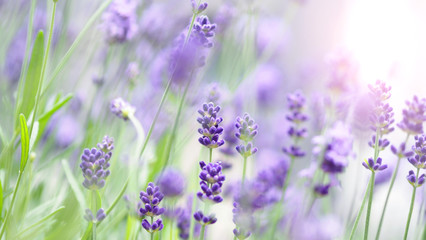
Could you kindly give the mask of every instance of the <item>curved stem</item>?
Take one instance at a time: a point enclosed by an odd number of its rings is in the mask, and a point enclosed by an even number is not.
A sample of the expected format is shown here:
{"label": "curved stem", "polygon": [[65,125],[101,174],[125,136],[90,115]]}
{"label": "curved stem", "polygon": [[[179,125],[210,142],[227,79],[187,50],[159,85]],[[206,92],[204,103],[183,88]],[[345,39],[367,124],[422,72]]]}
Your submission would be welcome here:
{"label": "curved stem", "polygon": [[365,226],[364,236],[364,240],[367,240],[368,238],[369,223],[370,219],[370,215],[371,211],[374,187],[375,177],[375,173],[373,170],[372,173],[370,180],[370,183],[369,198],[367,212]]}
{"label": "curved stem", "polygon": [[360,208],[354,224],[352,230],[351,229],[350,240],[352,240],[353,239],[355,231],[356,230],[362,213],[364,208],[370,187],[371,181],[369,181],[369,183]]}
{"label": "curved stem", "polygon": [[22,172],[19,172],[19,173],[16,185],[14,190],[12,199],[11,203],[9,207],[9,209],[6,216],[4,220],[3,226],[0,234],[0,238],[1,240],[4,233],[7,226],[8,220],[12,211],[13,211],[13,208],[17,193],[20,183],[22,176]]}
{"label": "curved stem", "polygon": [[[413,210],[414,206],[414,202],[416,194],[416,186],[417,185],[413,186],[413,191],[411,201],[409,213],[406,225],[404,237],[404,240],[406,240],[408,235],[409,227]],[[418,177],[420,169],[418,167],[416,175],[416,181],[418,181]]]}
{"label": "curved stem", "polygon": [[[401,154],[400,156],[399,154],[396,166],[392,175],[391,181],[389,187],[386,197],[384,206],[382,212],[381,217],[379,223],[378,229],[376,234],[376,238],[374,239],[378,240],[379,239],[382,226],[383,223],[386,210],[390,195],[393,188],[394,183],[399,169],[400,161],[402,158]],[[406,145],[408,141],[409,135],[408,133],[404,144]]]}

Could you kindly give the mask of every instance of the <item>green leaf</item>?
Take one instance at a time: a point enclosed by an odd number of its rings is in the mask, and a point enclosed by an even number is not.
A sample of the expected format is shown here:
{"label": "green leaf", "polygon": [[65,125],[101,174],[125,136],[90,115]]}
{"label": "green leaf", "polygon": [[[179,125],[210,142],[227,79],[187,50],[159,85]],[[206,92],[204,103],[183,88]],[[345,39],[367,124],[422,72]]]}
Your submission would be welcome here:
{"label": "green leaf", "polygon": [[21,154],[20,171],[23,172],[27,163],[29,152],[29,136],[28,132],[27,123],[24,114],[21,113],[20,116],[21,136]]}
{"label": "green leaf", "polygon": [[0,181],[0,215],[1,215],[3,204],[3,190],[1,180]]}
{"label": "green leaf", "polygon": [[[48,215],[32,225],[19,233],[16,237],[16,239],[19,239],[19,237],[31,229],[36,227],[38,228],[43,224],[47,222],[47,220],[48,220],[62,210],[66,208],[63,206],[60,207]],[[34,236],[35,234],[33,231],[31,235]]]}
{"label": "green leaf", "polygon": [[170,132],[166,132],[161,138],[158,143],[157,146],[155,153],[156,159],[156,161],[152,162],[150,166],[149,167],[150,171],[148,175],[148,182],[153,180],[156,175],[160,172],[163,166],[167,160],[165,157],[168,144],[170,136]]}
{"label": "green leaf", "polygon": [[48,121],[52,115],[60,109],[68,102],[73,98],[73,94],[68,94],[68,95],[63,98],[65,99],[63,99],[58,102],[49,110],[37,119],[39,120],[40,124],[42,124]]}
{"label": "green leaf", "polygon": [[26,116],[30,116],[31,112],[33,109],[36,101],[36,97],[37,93],[40,83],[42,67],[43,63],[44,51],[44,36],[43,31],[39,31],[34,44],[27,74],[25,81],[22,98],[22,100],[20,103],[19,110],[18,112],[22,113]]}
{"label": "green leaf", "polygon": [[67,162],[66,162],[64,158],[61,162],[63,166],[65,174],[69,183],[70,183],[71,188],[73,191],[79,204],[83,211],[87,208],[87,205],[83,194],[79,186],[79,185],[74,177],[70,168]]}
{"label": "green leaf", "polygon": [[129,179],[127,179],[125,183],[117,197],[115,199],[111,206],[106,210],[106,215],[108,215],[113,209],[122,197],[128,185]]}

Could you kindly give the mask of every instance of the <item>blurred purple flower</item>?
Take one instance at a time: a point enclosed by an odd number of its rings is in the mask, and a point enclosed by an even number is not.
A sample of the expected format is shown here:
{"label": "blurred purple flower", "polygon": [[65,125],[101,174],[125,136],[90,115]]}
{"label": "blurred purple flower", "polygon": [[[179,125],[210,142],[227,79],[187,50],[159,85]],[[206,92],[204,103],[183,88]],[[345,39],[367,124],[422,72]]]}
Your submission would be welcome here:
{"label": "blurred purple flower", "polygon": [[407,133],[412,135],[423,134],[423,124],[426,120],[426,99],[420,99],[419,100],[417,96],[414,96],[412,101],[406,101],[407,109],[404,109],[402,113],[403,113],[403,118],[401,122],[397,124],[397,126]]}
{"label": "blurred purple flower", "polygon": [[176,197],[181,196],[185,188],[185,178],[181,172],[175,169],[171,168],[166,168],[161,174],[157,180],[157,185],[159,186],[160,190],[164,195],[166,197]]}
{"label": "blurred purple flower", "polygon": [[106,34],[106,41],[111,44],[116,43],[123,43],[127,41],[131,40],[136,33],[138,29],[137,23],[136,21],[137,17],[136,12],[137,2],[133,0],[114,0],[107,9],[104,13],[102,17],[102,27]]}

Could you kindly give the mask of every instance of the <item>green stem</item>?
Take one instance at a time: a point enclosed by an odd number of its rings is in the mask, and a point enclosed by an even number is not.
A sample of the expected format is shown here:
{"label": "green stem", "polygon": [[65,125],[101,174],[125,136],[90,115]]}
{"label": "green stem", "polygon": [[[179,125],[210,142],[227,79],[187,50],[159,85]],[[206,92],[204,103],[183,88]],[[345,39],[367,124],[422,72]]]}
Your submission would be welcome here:
{"label": "green stem", "polygon": [[242,177],[241,186],[243,187],[244,185],[246,173],[247,161],[247,157],[244,156],[243,165],[243,170]]}
{"label": "green stem", "polygon": [[202,225],[200,234],[199,238],[200,240],[204,240],[205,230],[205,225]]}
{"label": "green stem", "polygon": [[[150,234],[150,239],[153,240],[154,238],[154,234],[152,231]],[[151,227],[154,221],[152,215],[151,218]]]}
{"label": "green stem", "polygon": [[[379,239],[382,226],[386,210],[388,202],[396,177],[398,173],[400,162],[400,161],[402,158],[402,156],[400,154],[398,157],[397,164],[392,175],[391,181],[390,184],[386,197],[384,206],[382,212],[378,228],[375,239],[377,240]],[[410,134],[407,134],[407,136],[404,145],[406,145]]]}
{"label": "green stem", "polygon": [[350,240],[352,240],[353,239],[355,231],[356,230],[362,213],[364,208],[370,187],[371,181],[369,181],[369,183],[367,187],[366,193],[364,194],[364,198],[363,200],[354,224],[352,230],[351,229]]}
{"label": "green stem", "polygon": [[209,148],[209,161],[211,164],[212,160],[212,148]]}
{"label": "green stem", "polygon": [[[409,213],[406,225],[404,237],[404,240],[406,240],[408,235],[409,227],[413,210],[414,206],[415,197],[416,195],[416,191],[417,185],[414,185],[413,187],[413,191],[411,201]],[[418,168],[417,167],[416,180],[417,181],[418,181],[418,177],[420,169]]]}
{"label": "green stem", "polygon": [[[168,81],[166,87],[164,91],[157,110],[155,115],[154,116],[153,122],[152,122],[142,148],[139,154],[139,158],[141,157],[145,150],[147,146],[147,144],[151,136],[153,129],[154,128],[160,112],[164,104],[166,98],[170,89],[171,84],[173,79],[176,67],[175,66]],[[196,17],[198,14],[194,12],[192,18],[184,44],[182,48],[185,48],[191,34],[191,33]]]}
{"label": "green stem", "polygon": [[7,226],[8,220],[12,211],[13,211],[13,208],[17,193],[20,183],[22,175],[22,172],[19,172],[19,173],[16,185],[14,190],[12,199],[11,203],[7,212],[7,214],[4,220],[3,226],[0,235],[0,239],[2,239],[4,233]]}
{"label": "green stem", "polygon": [[38,106],[40,100],[41,94],[43,87],[44,76],[45,74],[50,48],[53,32],[55,16],[56,8],[56,1],[54,1],[53,4],[52,14],[51,19],[49,33],[47,45],[46,50],[44,56],[41,74],[40,77],[39,86],[38,86],[33,115],[29,131],[30,135],[32,134],[33,127],[36,117]]}
{"label": "green stem", "polygon": [[273,226],[271,232],[271,238],[269,239],[274,239],[274,237],[276,230],[280,217],[281,207],[284,203],[284,198],[287,187],[288,188],[290,176],[294,165],[294,156],[291,156],[290,161],[290,165],[286,175],[281,195],[281,198],[277,206],[280,208],[276,210],[275,218],[272,224],[273,224]]}
{"label": "green stem", "polygon": [[364,240],[367,240],[368,238],[369,223],[370,219],[370,215],[371,211],[374,187],[375,177],[375,171],[372,171],[372,174],[370,179],[370,183],[369,198],[367,212],[365,226],[364,236]]}
{"label": "green stem", "polygon": [[76,38],[71,46],[65,54],[63,58],[62,58],[53,72],[52,76],[50,77],[46,87],[43,89],[42,94],[43,96],[47,91],[48,87],[52,84],[53,81],[61,71],[65,65],[68,61],[71,55],[75,50],[75,49],[79,44],[83,37],[90,27],[94,24],[96,20],[110,4],[113,0],[106,0],[96,11],[90,18],[86,23],[86,24]]}
{"label": "green stem", "polygon": [[97,210],[97,195],[96,190],[92,190],[91,198],[92,204],[92,211],[94,218],[92,225],[92,239],[95,240],[96,240],[96,227],[97,225],[95,220],[98,208]]}

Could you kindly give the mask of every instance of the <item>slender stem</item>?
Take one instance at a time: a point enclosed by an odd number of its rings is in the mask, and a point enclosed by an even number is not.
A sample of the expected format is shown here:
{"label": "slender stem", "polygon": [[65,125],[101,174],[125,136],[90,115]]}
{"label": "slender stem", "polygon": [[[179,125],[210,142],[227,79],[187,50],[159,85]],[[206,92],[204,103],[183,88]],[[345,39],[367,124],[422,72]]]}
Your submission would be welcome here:
{"label": "slender stem", "polygon": [[[154,116],[153,122],[152,122],[142,148],[139,154],[139,157],[141,157],[147,146],[147,144],[151,136],[153,129],[154,128],[160,112],[164,104],[166,98],[170,89],[171,84],[173,79],[176,68],[176,66],[175,66],[168,81],[157,110],[155,115]],[[194,12],[192,18],[184,44],[182,48],[185,48],[191,34],[192,30],[196,17],[199,13]]]}
{"label": "slender stem", "polygon": [[44,77],[46,69],[48,57],[51,43],[53,32],[55,16],[56,8],[56,3],[55,0],[53,3],[53,7],[50,25],[48,40],[46,50],[44,56],[41,74],[40,76],[40,80],[35,101],[33,116],[30,127],[29,132],[31,136],[32,132],[33,127],[36,117],[38,107],[38,103],[39,103],[43,86]]}
{"label": "slender stem", "polygon": [[364,208],[370,187],[371,181],[369,181],[369,183],[367,187],[366,193],[364,194],[364,198],[363,200],[354,224],[352,230],[351,229],[350,240],[352,240],[353,239],[355,231],[356,230],[362,213]]}
{"label": "slender stem", "polygon": [[368,238],[369,223],[370,219],[370,215],[371,211],[374,187],[375,177],[375,171],[372,171],[372,174],[370,179],[370,183],[369,198],[367,212],[365,226],[364,236],[364,240],[367,240]]}
{"label": "slender stem", "polygon": [[2,239],[4,233],[7,226],[7,223],[11,213],[13,210],[13,208],[17,193],[20,183],[22,175],[22,171],[21,173],[20,171],[18,177],[13,194],[12,200],[10,205],[6,216],[4,220],[3,226],[0,235],[0,239]]}
{"label": "slender stem", "polygon": [[241,182],[242,188],[244,185],[246,173],[247,161],[247,157],[244,156],[243,165],[242,181]]}
{"label": "slender stem", "polygon": [[204,240],[205,230],[205,225],[202,225],[200,234],[199,238],[200,240]]}
{"label": "slender stem", "polygon": [[212,148],[209,148],[209,161],[211,164],[212,160]]}
{"label": "slender stem", "polygon": [[[392,176],[387,194],[381,216],[378,228],[375,239],[377,240],[379,239],[382,226],[386,210],[388,202],[396,177],[398,173],[400,162],[401,158],[402,160],[402,156],[401,153],[398,157],[397,163],[393,173]],[[404,145],[406,145],[410,134],[407,134],[407,136]]]}
{"label": "slender stem", "polygon": [[284,198],[286,190],[289,184],[289,181],[290,177],[294,164],[294,156],[291,156],[290,161],[290,165],[288,171],[287,171],[281,195],[281,198],[278,205],[276,205],[280,208],[276,210],[275,218],[272,224],[273,224],[273,226],[271,232],[271,238],[269,239],[274,239],[274,237],[278,223],[280,218],[281,206],[282,206],[284,202]]}
{"label": "slender stem", "polygon": [[[411,201],[409,213],[406,225],[404,237],[404,240],[406,240],[408,235],[409,227],[413,210],[414,206],[414,204],[416,193],[417,185],[414,185],[413,187],[413,191]],[[416,182],[418,181],[418,177],[420,169],[418,167],[417,169],[416,178]]]}
{"label": "slender stem", "polygon": [[96,225],[97,227],[96,220],[96,214],[98,209],[97,208],[97,195],[96,190],[92,190],[91,200],[92,202],[92,210],[94,218],[92,225],[92,239],[95,240],[96,240]]}
{"label": "slender stem", "polygon": [[[152,232],[150,232],[150,239],[153,240],[154,238],[154,233]],[[151,218],[151,227],[154,221],[152,215]]]}

